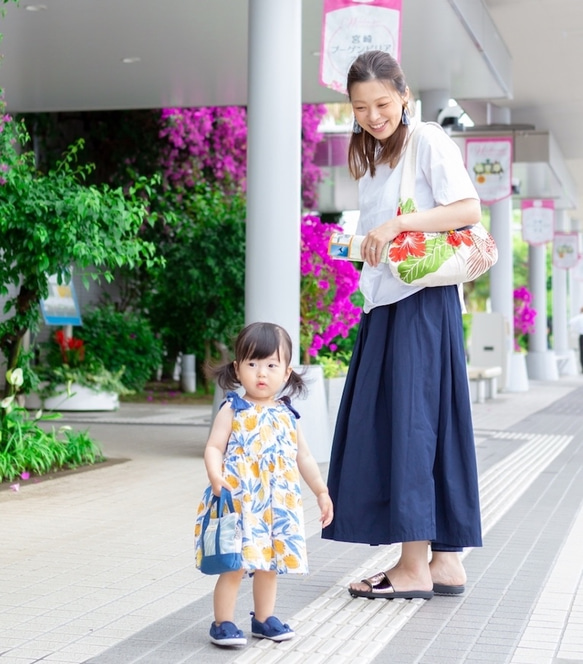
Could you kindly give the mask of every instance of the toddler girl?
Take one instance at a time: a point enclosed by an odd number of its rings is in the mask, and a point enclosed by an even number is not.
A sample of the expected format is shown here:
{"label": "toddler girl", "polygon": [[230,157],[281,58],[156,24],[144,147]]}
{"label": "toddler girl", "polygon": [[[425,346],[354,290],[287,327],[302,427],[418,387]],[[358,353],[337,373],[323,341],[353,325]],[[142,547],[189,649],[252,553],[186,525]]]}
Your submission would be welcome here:
{"label": "toddler girl", "polygon": [[223,487],[231,492],[235,509],[239,514],[243,540],[241,569],[219,575],[214,593],[214,620],[210,629],[210,641],[219,646],[246,645],[246,638],[233,622],[237,595],[241,580],[246,573],[253,578],[254,611],[252,615],[251,630],[253,636],[278,641],[290,640],[295,635],[291,628],[273,615],[276,596],[276,575],[284,573],[308,573],[300,482],[300,475],[316,496],[321,513],[320,520],[323,526],[330,524],[333,517],[333,506],[316,462],[310,452],[297,420],[299,416],[290,403],[290,397],[304,392],[305,386],[301,376],[291,368],[292,344],[288,333],[278,325],[259,322],[245,327],[235,342],[235,361],[214,371],[219,385],[227,391],[243,385],[245,391],[242,397],[235,392],[229,392],[214,421],[205,450],[204,459],[210,485],[205,491],[198,509],[195,528],[197,568],[202,556],[200,536],[202,521],[214,495],[219,496]]}

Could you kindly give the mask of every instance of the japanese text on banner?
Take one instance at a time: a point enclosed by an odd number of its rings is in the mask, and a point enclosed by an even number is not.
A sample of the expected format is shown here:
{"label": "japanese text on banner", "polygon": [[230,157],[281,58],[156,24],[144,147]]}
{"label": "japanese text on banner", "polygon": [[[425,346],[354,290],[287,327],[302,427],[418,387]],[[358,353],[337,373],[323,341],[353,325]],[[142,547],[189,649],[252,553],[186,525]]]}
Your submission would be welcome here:
{"label": "japanese text on banner", "polygon": [[379,50],[387,52],[400,61],[401,8],[402,0],[324,0],[324,8],[321,43],[320,66],[320,84],[342,93],[346,93],[346,76],[351,64],[358,55],[366,51]]}

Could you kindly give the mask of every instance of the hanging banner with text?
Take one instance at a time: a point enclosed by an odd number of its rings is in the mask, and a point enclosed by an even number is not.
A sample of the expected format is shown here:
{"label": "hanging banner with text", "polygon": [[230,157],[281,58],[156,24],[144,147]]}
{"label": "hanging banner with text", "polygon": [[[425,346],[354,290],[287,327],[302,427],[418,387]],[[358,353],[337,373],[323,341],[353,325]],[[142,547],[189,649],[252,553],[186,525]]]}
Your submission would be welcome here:
{"label": "hanging banner with text", "polygon": [[579,261],[579,257],[578,246],[579,242],[578,233],[557,233],[554,235],[553,248],[553,265],[558,268],[568,269],[576,266]]}
{"label": "hanging banner with text", "polygon": [[351,64],[358,55],[368,50],[379,50],[388,52],[400,62],[401,48],[401,10],[402,0],[324,0],[320,61],[320,84],[338,92],[346,93],[346,77]]}
{"label": "hanging banner with text", "polygon": [[482,202],[486,204],[491,204],[511,196],[512,192],[512,138],[502,137],[498,138],[466,138],[466,167],[471,177]]}
{"label": "hanging banner with text", "polygon": [[522,221],[522,236],[523,240],[531,245],[540,245],[553,241],[554,237],[554,200],[529,200],[525,199],[521,201]]}

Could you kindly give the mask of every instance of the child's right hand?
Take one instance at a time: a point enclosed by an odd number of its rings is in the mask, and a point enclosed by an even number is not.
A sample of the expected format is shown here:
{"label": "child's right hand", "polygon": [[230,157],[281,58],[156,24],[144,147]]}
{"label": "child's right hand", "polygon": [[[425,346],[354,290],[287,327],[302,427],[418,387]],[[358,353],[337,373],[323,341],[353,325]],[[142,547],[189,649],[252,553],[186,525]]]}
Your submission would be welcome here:
{"label": "child's right hand", "polygon": [[220,497],[221,492],[222,488],[226,488],[229,492],[232,491],[232,486],[227,482],[225,478],[221,476],[213,479],[210,481],[212,490],[215,496]]}

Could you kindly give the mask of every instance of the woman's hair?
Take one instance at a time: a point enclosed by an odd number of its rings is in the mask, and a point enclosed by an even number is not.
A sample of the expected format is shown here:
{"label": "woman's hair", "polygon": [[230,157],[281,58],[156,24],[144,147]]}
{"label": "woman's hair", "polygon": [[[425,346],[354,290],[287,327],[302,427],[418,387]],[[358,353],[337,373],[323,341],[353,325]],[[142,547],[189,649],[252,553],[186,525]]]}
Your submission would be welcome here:
{"label": "woman's hair", "polygon": [[[378,163],[388,163],[393,169],[400,158],[408,133],[407,125],[400,124],[395,132],[385,141],[380,141],[366,131],[352,134],[349,146],[348,159],[348,164],[351,175],[356,179],[361,178],[368,170],[373,177]],[[389,86],[402,96],[406,94],[407,84],[402,70],[398,62],[390,54],[383,51],[374,50],[361,53],[352,64],[347,75],[347,91],[350,100],[353,84],[376,80]]]}
{"label": "woman's hair", "polygon": [[[264,359],[276,353],[280,361],[284,362],[286,367],[291,363],[292,353],[292,341],[286,330],[278,325],[265,322],[257,322],[246,326],[239,334],[235,342],[235,361],[239,364],[250,359]],[[220,387],[226,390],[233,389],[242,385],[236,375],[233,361],[210,370]],[[283,390],[289,397],[304,394],[307,388],[303,379],[298,373],[292,370]],[[280,352],[284,354],[280,358]]]}

